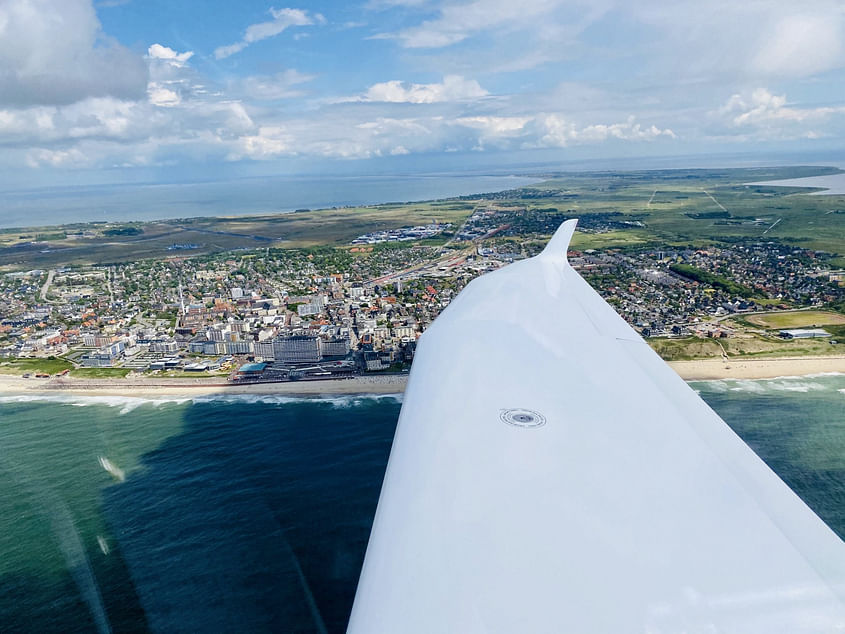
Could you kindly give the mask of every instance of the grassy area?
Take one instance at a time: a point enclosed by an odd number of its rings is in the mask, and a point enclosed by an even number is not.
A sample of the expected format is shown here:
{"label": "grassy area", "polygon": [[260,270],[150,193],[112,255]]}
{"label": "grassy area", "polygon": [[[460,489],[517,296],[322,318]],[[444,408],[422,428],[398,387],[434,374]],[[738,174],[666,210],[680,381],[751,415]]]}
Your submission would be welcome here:
{"label": "grassy area", "polygon": [[38,373],[55,374],[74,367],[73,365],[63,359],[33,358],[18,358],[0,362],[0,373],[18,375],[26,373]]}
{"label": "grassy area", "polygon": [[77,378],[124,378],[130,371],[129,369],[121,368],[81,368],[70,371],[70,376]]}
{"label": "grassy area", "polygon": [[155,374],[147,372],[143,375],[147,377],[153,377],[157,379],[184,379],[214,378],[225,379],[229,376],[230,371],[210,371],[196,372],[177,370],[171,370],[167,371],[160,371]]}
{"label": "grassy area", "polygon": [[576,232],[573,236],[570,247],[573,250],[578,250],[583,251],[589,249],[594,249],[599,250],[613,248],[645,247],[652,241],[647,232],[630,230],[632,231],[610,231],[602,233],[590,233]]}
{"label": "grassy area", "polygon": [[677,339],[659,338],[648,339],[648,343],[664,360],[669,361],[716,358],[721,357],[723,349],[729,358],[792,357],[838,355],[845,354],[845,341],[832,345],[829,339],[805,339],[783,340],[776,337],[766,337],[754,335],[717,339],[690,337]]}
{"label": "grassy area", "polygon": [[751,358],[768,357],[792,357],[838,355],[845,354],[845,344],[841,343],[832,346],[830,339],[805,339],[783,340],[778,338],[753,337],[749,338],[735,338],[722,340],[729,357],[736,358],[747,357]]}
{"label": "grassy area", "polygon": [[523,190],[535,192],[524,200],[532,208],[553,208],[572,214],[619,212],[643,221],[648,238],[670,245],[688,245],[702,246],[709,243],[766,237],[795,243],[804,247],[845,255],[845,214],[841,213],[845,197],[836,195],[810,196],[811,189],[746,184],[754,182],[838,172],[835,168],[786,167],[780,168],[672,170],[636,172],[566,174]]}
{"label": "grassy area", "polygon": [[[0,269],[50,268],[70,263],[89,264],[121,262],[174,257],[188,257],[237,249],[278,248],[297,248],[344,245],[361,235],[378,230],[386,230],[438,221],[459,226],[474,209],[474,205],[465,201],[441,201],[320,210],[259,216],[237,217],[193,218],[132,224],[131,231],[110,229],[96,224],[84,225],[93,237],[79,237],[80,233],[69,233],[73,237],[32,244],[36,232],[29,230],[0,230]],[[185,244],[196,245],[191,249],[173,248]]]}
{"label": "grassy area", "polygon": [[716,340],[707,338],[688,337],[675,339],[661,338],[652,338],[647,340],[648,344],[666,361],[686,360],[708,358],[717,358],[721,356],[721,349]]}
{"label": "grassy area", "polygon": [[814,327],[828,325],[845,325],[845,315],[829,311],[811,310],[805,311],[785,311],[765,314],[749,315],[745,317],[747,321],[755,325],[771,329]]}

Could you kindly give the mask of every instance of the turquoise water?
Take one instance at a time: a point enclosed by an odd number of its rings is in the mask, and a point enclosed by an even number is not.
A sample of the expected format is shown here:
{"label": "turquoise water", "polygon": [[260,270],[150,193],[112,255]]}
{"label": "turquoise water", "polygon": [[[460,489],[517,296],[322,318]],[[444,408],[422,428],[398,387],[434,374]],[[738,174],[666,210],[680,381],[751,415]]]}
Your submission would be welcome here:
{"label": "turquoise water", "polygon": [[[123,631],[230,631],[343,632],[348,617],[400,405],[399,397],[344,397],[321,399],[262,397],[149,401],[125,398],[0,396],[0,630],[52,632]],[[845,375],[762,381],[712,381],[692,384],[703,397],[840,535],[845,535]]]}
{"label": "turquoise water", "polygon": [[728,380],[691,383],[704,399],[795,492],[845,540],[845,375],[822,375],[813,377],[797,377],[757,381],[743,380]]}

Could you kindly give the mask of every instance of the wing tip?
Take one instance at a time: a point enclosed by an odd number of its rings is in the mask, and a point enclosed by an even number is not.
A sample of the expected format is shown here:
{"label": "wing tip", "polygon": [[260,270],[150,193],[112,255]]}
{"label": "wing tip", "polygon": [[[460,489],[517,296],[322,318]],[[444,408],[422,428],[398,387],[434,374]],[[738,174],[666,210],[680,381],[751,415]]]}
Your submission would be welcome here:
{"label": "wing tip", "polygon": [[575,230],[578,220],[572,219],[562,223],[539,256],[544,259],[560,261],[564,264],[568,264],[567,255],[568,248]]}

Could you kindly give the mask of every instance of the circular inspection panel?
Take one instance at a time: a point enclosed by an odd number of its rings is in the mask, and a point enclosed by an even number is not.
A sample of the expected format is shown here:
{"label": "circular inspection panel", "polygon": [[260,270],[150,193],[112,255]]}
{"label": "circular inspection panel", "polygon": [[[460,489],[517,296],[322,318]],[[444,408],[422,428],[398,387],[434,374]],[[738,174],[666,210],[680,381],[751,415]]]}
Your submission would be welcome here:
{"label": "circular inspection panel", "polygon": [[510,425],[518,427],[527,428],[542,427],[546,422],[545,417],[541,414],[532,410],[521,408],[515,408],[500,410],[500,417],[502,421]]}

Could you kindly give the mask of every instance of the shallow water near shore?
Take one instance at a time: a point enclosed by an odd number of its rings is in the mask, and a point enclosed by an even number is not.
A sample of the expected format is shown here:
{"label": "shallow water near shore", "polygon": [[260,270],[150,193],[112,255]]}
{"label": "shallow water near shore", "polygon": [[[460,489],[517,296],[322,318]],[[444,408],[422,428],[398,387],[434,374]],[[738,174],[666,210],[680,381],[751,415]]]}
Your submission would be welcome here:
{"label": "shallow water near shore", "polygon": [[[6,631],[266,631],[341,632],[345,629],[401,403],[401,396],[346,396],[314,398],[266,395],[150,399],[31,394],[0,397],[0,623]],[[710,381],[691,384],[725,419],[841,536],[845,531],[845,375],[750,381]]]}

